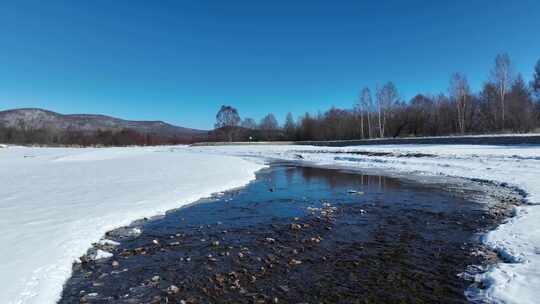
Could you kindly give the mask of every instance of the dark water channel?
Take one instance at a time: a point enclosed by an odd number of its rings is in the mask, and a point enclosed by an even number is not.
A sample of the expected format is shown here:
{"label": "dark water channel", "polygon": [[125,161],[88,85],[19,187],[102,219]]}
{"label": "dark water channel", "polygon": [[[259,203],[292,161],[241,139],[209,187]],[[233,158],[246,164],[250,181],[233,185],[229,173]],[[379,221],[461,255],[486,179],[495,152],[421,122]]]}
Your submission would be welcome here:
{"label": "dark water channel", "polygon": [[[425,185],[388,178],[329,169],[302,167],[289,164],[277,164],[258,173],[257,180],[242,189],[226,193],[168,213],[164,217],[138,221],[131,226],[109,232],[106,238],[120,242],[120,246],[96,245],[90,252],[98,247],[112,252],[113,258],[75,264],[72,276],[65,285],[60,303],[466,303],[464,292],[471,283],[458,276],[471,264],[481,265],[490,262],[486,255],[470,254],[480,248],[478,233],[494,227],[508,214],[510,208],[500,208],[495,212],[469,198],[477,194],[474,190],[455,192],[440,184]],[[136,235],[129,233],[133,227],[139,227],[143,233]]]}

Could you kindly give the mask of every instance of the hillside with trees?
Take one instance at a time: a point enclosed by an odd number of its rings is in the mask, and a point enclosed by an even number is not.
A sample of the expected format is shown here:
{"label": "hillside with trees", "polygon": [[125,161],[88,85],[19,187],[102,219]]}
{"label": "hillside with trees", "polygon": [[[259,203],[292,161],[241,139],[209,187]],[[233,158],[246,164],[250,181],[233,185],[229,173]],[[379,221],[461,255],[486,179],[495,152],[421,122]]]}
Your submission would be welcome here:
{"label": "hillside with trees", "polygon": [[130,121],[102,115],[95,115],[81,114],[65,115],[41,109],[15,109],[17,110],[0,111],[0,143],[24,144],[59,145],[71,145],[90,146],[94,145],[115,146],[140,145],[155,145],[189,143],[197,141],[206,140],[206,131],[196,130],[174,126],[160,121]]}

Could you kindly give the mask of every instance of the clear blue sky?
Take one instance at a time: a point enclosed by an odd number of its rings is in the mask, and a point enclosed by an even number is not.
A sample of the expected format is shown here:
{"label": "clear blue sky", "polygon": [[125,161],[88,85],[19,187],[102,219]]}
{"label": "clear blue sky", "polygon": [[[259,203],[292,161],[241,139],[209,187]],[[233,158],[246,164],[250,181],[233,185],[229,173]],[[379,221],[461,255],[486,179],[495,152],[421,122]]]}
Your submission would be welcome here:
{"label": "clear blue sky", "polygon": [[24,107],[40,107],[64,113],[101,113],[129,119],[162,120],[179,125],[196,128],[212,128],[216,112],[221,104],[229,104],[238,108],[242,117],[250,116],[258,120],[268,112],[274,112],[281,122],[289,110],[297,117],[307,111],[327,110],[330,106],[351,107],[361,87],[391,80],[395,82],[403,98],[408,99],[419,93],[446,92],[450,73],[458,71],[466,74],[474,90],[478,90],[487,78],[496,53],[509,52],[516,70],[530,80],[534,63],[540,58],[540,1],[319,1],[315,0],[297,1],[138,1],[134,0],[72,1],[44,1],[0,1],[0,109]]}

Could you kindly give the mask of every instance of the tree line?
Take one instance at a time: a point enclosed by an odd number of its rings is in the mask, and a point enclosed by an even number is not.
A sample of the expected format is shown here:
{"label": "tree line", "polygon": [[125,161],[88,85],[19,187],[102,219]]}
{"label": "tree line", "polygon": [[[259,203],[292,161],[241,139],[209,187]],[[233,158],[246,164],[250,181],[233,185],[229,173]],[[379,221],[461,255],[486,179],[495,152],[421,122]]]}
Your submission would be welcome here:
{"label": "tree line", "polygon": [[312,114],[306,113],[295,120],[292,113],[288,113],[284,123],[281,127],[273,114],[268,114],[258,123],[252,118],[241,119],[236,108],[229,106],[222,106],[216,117],[215,131],[210,135],[210,140],[341,140],[417,136],[439,136],[473,134],[524,133],[540,130],[540,59],[534,67],[532,80],[528,85],[521,75],[514,72],[510,56],[505,53],[496,56],[490,75],[478,93],[471,91],[466,75],[456,72],[449,79],[448,92],[434,95],[426,94],[418,94],[408,101],[402,99],[395,84],[390,81],[382,85],[377,85],[373,91],[368,86],[361,89],[356,103],[349,109],[332,108],[322,113]]}
{"label": "tree line", "polygon": [[151,133],[144,133],[131,129],[127,128],[116,130],[100,130],[92,131],[66,130],[60,131],[47,128],[30,128],[26,127],[22,128],[7,127],[0,125],[0,143],[5,143],[25,145],[72,146],[130,146],[134,145],[141,146],[166,145],[187,144],[207,139],[203,134],[199,137],[173,136],[167,136]]}

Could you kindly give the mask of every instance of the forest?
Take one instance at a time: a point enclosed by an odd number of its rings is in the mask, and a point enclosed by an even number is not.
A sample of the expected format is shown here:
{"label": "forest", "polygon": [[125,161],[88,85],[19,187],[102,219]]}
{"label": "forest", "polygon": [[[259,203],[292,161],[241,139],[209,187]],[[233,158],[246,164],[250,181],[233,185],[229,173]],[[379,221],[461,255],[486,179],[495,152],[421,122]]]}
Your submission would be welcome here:
{"label": "forest", "polygon": [[188,144],[199,141],[203,141],[207,138],[205,134],[200,134],[188,136],[184,134],[176,136],[156,134],[157,133],[143,133],[132,129],[126,128],[115,130],[82,131],[72,130],[61,131],[50,128],[23,128],[5,127],[0,124],[0,143],[27,145],[66,146],[80,146],[84,147],[93,146],[146,146],[165,145]]}
{"label": "forest", "polygon": [[373,90],[367,87],[361,89],[356,103],[349,109],[332,108],[315,114],[307,113],[295,119],[292,113],[287,114],[284,124],[280,126],[273,114],[268,114],[258,123],[252,118],[241,119],[236,108],[229,106],[222,106],[216,117],[216,129],[209,139],[234,141],[283,140],[301,141],[312,140],[342,140],[399,137],[521,133],[540,131],[540,59],[535,66],[531,83],[526,83],[522,75],[515,74],[510,56],[506,54],[498,54],[495,59],[490,75],[479,92],[473,92],[470,88],[466,75],[459,73],[452,74],[449,80],[448,92],[434,95],[426,94],[419,94],[407,101],[401,98],[396,85],[392,81],[376,86]]}

